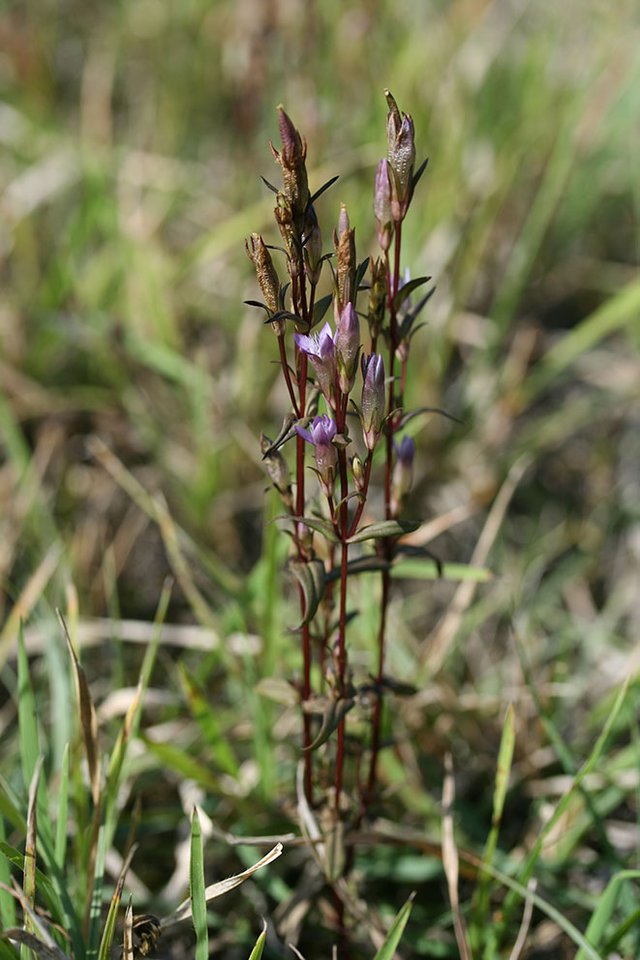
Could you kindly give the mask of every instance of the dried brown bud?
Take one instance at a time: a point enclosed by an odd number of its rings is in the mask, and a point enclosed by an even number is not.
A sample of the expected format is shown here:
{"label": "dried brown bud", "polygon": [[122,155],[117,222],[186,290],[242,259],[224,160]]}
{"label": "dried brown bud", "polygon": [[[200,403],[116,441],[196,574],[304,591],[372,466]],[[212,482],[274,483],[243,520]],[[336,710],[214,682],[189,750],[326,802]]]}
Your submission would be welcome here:
{"label": "dried brown bud", "polygon": [[346,207],[342,203],[337,232],[334,230],[334,245],[337,259],[336,270],[337,295],[334,305],[337,321],[346,305],[355,301],[355,277],[356,267],[355,228],[351,228]]}
{"label": "dried brown bud", "polygon": [[270,254],[261,235],[254,232],[245,244],[247,252],[255,267],[258,283],[270,313],[276,313],[279,309],[279,300],[280,282]]}
{"label": "dried brown bud", "polygon": [[387,293],[385,264],[382,258],[371,261],[371,284],[369,294],[369,308],[367,316],[371,337],[377,339],[382,331],[385,315]]}
{"label": "dried brown bud", "polygon": [[270,144],[274,157],[281,167],[283,179],[283,191],[289,204],[292,214],[292,219],[298,240],[300,240],[304,226],[304,218],[310,197],[306,167],[306,143],[297,130],[281,105],[278,108],[278,117],[279,129],[282,142],[282,150],[278,151]]}

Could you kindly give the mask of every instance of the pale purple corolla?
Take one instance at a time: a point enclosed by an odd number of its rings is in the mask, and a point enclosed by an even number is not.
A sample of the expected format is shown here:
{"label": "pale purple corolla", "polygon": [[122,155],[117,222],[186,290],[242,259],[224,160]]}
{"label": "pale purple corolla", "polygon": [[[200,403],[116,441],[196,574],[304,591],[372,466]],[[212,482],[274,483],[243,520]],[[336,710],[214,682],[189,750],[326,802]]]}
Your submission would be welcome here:
{"label": "pale purple corolla", "polygon": [[316,464],[323,492],[328,496],[332,494],[335,475],[335,468],[337,460],[337,451],[333,441],[337,433],[337,426],[334,420],[326,414],[314,417],[309,429],[296,425],[295,430],[302,438],[313,446]]}
{"label": "pale purple corolla", "polygon": [[366,446],[369,450],[373,450],[376,445],[381,432],[385,414],[385,374],[383,357],[379,354],[374,353],[368,356],[363,356],[361,362],[363,381],[362,397],[361,401],[363,438]]}
{"label": "pale purple corolla", "polygon": [[316,373],[317,382],[327,403],[333,408],[335,407],[335,396],[337,375],[336,354],[333,335],[328,321],[319,333],[309,335],[301,334],[295,334],[294,338],[298,348],[309,357]]}

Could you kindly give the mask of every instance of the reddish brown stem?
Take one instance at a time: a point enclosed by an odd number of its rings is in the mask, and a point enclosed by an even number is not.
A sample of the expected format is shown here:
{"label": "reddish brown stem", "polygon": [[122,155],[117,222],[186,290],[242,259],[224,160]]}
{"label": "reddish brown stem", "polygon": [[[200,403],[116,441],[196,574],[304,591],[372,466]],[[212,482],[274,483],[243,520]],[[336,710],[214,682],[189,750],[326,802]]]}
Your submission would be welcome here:
{"label": "reddish brown stem", "polygon": [[294,415],[299,419],[301,415],[298,407],[298,403],[296,399],[289,366],[286,354],[286,349],[284,341],[284,336],[278,336],[278,340],[281,366],[291,402]]}

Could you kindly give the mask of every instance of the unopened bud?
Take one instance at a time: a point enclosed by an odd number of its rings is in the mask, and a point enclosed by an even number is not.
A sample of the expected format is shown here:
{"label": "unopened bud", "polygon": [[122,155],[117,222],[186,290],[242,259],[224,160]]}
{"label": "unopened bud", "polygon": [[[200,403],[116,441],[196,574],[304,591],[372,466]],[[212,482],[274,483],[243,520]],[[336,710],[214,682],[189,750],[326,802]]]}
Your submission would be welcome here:
{"label": "unopened bud", "polygon": [[362,422],[363,436],[366,447],[370,450],[374,449],[380,435],[385,415],[385,379],[384,362],[382,356],[374,353],[367,357],[363,356],[361,362],[363,379],[362,402]]}
{"label": "unopened bud", "polygon": [[374,214],[376,221],[376,228],[379,245],[384,252],[388,251],[391,243],[392,235],[391,183],[388,161],[384,159],[377,164],[374,185]]}
{"label": "unopened bud", "polygon": [[387,294],[386,272],[384,262],[381,257],[371,262],[371,284],[369,294],[368,322],[371,336],[374,340],[378,338],[383,328],[385,314]]}
{"label": "unopened bud", "polygon": [[347,303],[342,311],[336,328],[335,341],[335,347],[340,389],[343,394],[348,394],[352,388],[356,378],[360,340],[360,333],[359,320],[355,309],[352,303]]}
{"label": "unopened bud", "polygon": [[385,91],[389,111],[387,117],[388,158],[390,171],[391,201],[392,218],[396,222],[401,222],[406,214],[411,199],[413,187],[413,173],[416,155],[414,125],[411,116],[400,112],[395,100],[389,91]]}
{"label": "unopened bud", "polygon": [[317,286],[320,278],[322,266],[322,238],[316,214],[312,204],[308,209],[305,218],[304,234],[302,239],[304,252],[305,271],[309,282],[312,286]]}
{"label": "unopened bud", "polygon": [[362,461],[357,454],[351,459],[351,466],[355,487],[358,492],[363,492],[365,483],[365,473]]}

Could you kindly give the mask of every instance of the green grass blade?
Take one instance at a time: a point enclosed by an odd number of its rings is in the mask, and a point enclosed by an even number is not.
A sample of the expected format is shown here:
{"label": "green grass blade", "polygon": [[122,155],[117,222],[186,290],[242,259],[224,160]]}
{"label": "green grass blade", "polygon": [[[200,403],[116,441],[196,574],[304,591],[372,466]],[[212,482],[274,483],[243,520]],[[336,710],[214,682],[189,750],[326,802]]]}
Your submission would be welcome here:
{"label": "green grass blade", "polygon": [[115,934],[117,918],[123,890],[125,879],[137,847],[134,844],[131,848],[122,866],[111,900],[101,939],[98,955],[98,960],[110,960],[112,943]]}
{"label": "green grass blade", "polygon": [[[628,881],[640,879],[640,870],[623,870],[611,879],[604,892],[599,898],[597,907],[593,914],[585,932],[585,938],[593,947],[598,948],[604,940],[606,930],[617,904],[623,884]],[[576,955],[575,960],[586,960],[586,952],[581,948]]]}
{"label": "green grass blade", "polygon": [[396,916],[388,933],[383,943],[375,956],[375,960],[393,960],[395,953],[404,931],[412,910],[415,893],[412,893]]}
{"label": "green grass blade", "polygon": [[195,960],[208,960],[208,943],[207,906],[205,890],[204,865],[202,833],[197,807],[193,810],[191,825],[190,885],[190,895],[192,914],[192,921],[196,935]]}
{"label": "green grass blade", "polygon": [[140,738],[147,748],[164,766],[189,779],[192,779],[216,795],[222,793],[219,782],[207,766],[192,758],[186,750],[174,744],[153,741],[142,734]]}
{"label": "green grass blade", "polygon": [[24,643],[24,632],[21,624],[18,639],[18,706],[20,749],[21,762],[25,791],[29,791],[40,752],[35,699],[31,683],[27,656]]}
{"label": "green grass blade", "polygon": [[[509,780],[515,743],[515,717],[513,705],[509,705],[506,711],[498,757],[493,798],[492,823],[482,858],[483,865],[492,865],[494,858]],[[482,933],[488,922],[489,909],[490,877],[485,870],[479,877],[471,934],[474,947],[478,947],[482,939]]]}
{"label": "green grass blade", "polygon": [[[574,795],[587,775],[593,770],[601,755],[623,704],[628,690],[629,680],[627,680],[620,689],[604,727],[594,746],[592,752],[575,777],[571,786],[560,799],[553,813],[539,833],[533,846],[518,874],[518,881],[524,889],[532,875],[543,848],[546,838],[568,807]],[[505,899],[503,907],[503,921],[501,925],[502,932],[508,925],[508,921],[515,905],[515,897],[512,892]]]}
{"label": "green grass blade", "polygon": [[67,743],[63,753],[58,793],[58,807],[55,836],[54,859],[62,872],[65,864],[67,841],[68,819],[69,766],[69,744]]}
{"label": "green grass blade", "polygon": [[106,831],[103,824],[99,829],[93,880],[92,885],[92,893],[89,914],[89,930],[87,939],[86,960],[93,960],[97,959],[100,925],[101,925],[104,878],[104,867],[106,851]]}
{"label": "green grass blade", "polygon": [[[17,916],[15,899],[8,891],[0,887],[0,929],[8,929],[17,925]],[[0,855],[0,884],[4,884],[7,887],[11,887],[11,876],[10,863],[5,857]],[[0,814],[0,844],[6,841],[5,826],[4,818]]]}
{"label": "green grass blade", "polygon": [[218,766],[226,773],[235,778],[239,776],[239,767],[228,740],[221,732],[215,708],[208,701],[203,689],[189,672],[184,665],[179,664],[179,677],[190,711],[198,724]]}
{"label": "green grass blade", "polygon": [[266,941],[267,929],[266,923],[264,923],[263,928],[252,950],[248,960],[261,960],[261,959]]}

